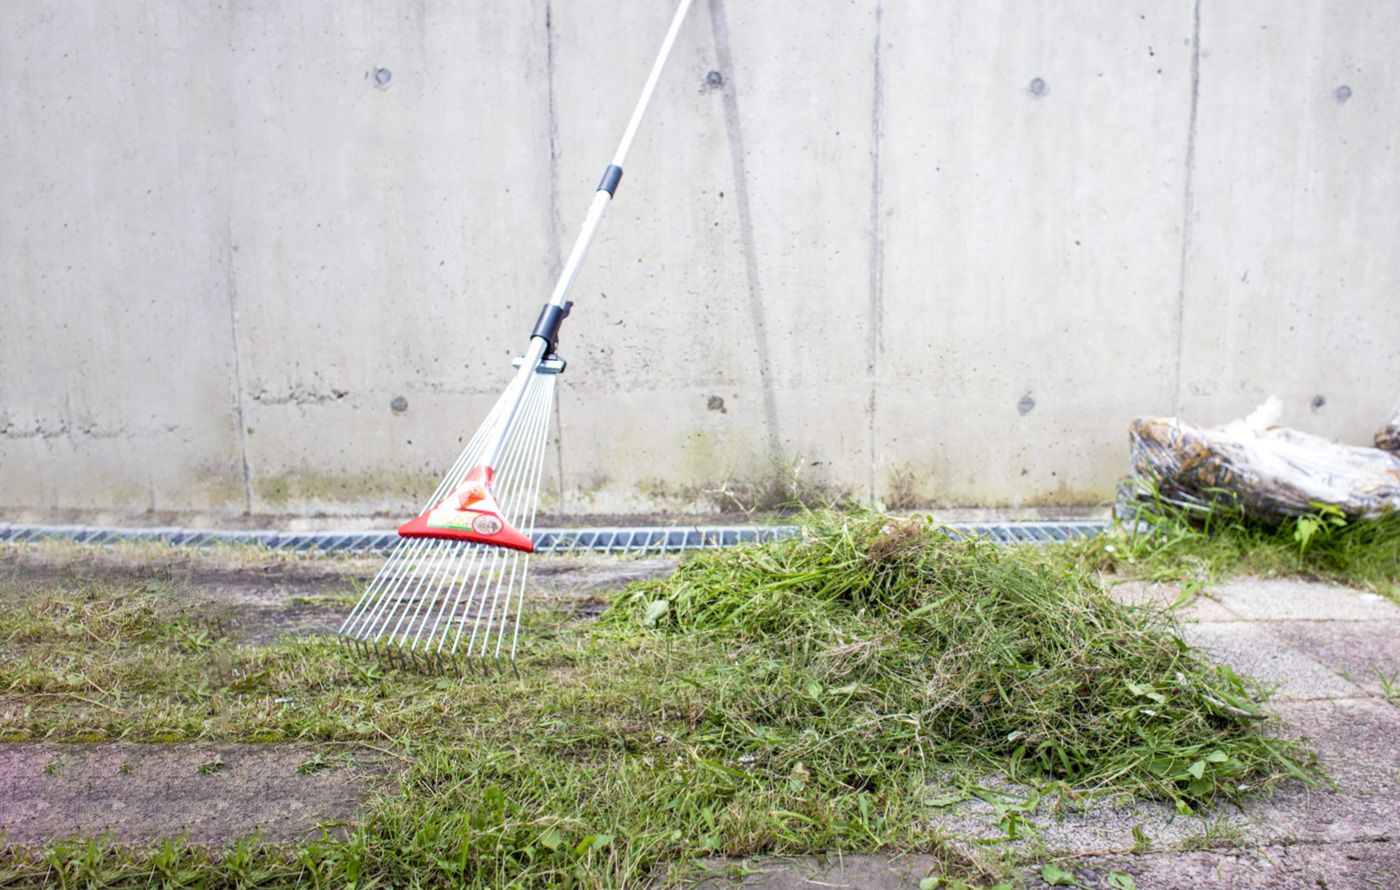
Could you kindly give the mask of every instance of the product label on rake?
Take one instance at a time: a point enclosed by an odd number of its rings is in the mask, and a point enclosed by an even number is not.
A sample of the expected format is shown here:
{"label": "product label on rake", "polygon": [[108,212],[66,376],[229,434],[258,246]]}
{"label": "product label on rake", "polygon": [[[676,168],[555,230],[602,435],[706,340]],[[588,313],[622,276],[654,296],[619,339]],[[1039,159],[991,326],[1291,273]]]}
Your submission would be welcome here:
{"label": "product label on rake", "polygon": [[504,523],[495,515],[499,508],[483,483],[470,479],[429,513],[426,524],[432,528],[469,529],[483,535],[493,535],[500,531]]}
{"label": "product label on rake", "polygon": [[511,525],[504,516],[491,488],[494,473],[489,466],[482,465],[473,469],[449,495],[429,510],[400,527],[399,535],[409,538],[424,537],[473,542],[512,549],[528,553],[534,549],[530,538]]}
{"label": "product label on rake", "polygon": [[501,520],[492,514],[469,510],[459,511],[444,505],[431,511],[426,524],[433,528],[445,528],[470,529],[482,535],[493,535],[500,531],[503,526]]}

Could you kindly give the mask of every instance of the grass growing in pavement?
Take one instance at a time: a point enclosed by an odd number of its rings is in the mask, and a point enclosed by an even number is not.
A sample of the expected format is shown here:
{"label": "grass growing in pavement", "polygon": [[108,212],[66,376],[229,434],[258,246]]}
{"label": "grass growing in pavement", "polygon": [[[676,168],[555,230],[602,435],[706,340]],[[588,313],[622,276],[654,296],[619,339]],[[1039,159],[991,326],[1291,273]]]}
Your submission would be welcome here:
{"label": "grass growing in pavement", "polygon": [[1350,522],[1334,508],[1320,506],[1315,513],[1268,525],[1251,521],[1240,513],[1221,508],[1203,515],[1160,501],[1138,512],[1136,523],[1117,524],[1105,534],[1070,545],[1065,551],[1091,566],[1149,580],[1200,583],[1238,574],[1293,575],[1320,579],[1376,591],[1400,602],[1400,514]]}
{"label": "grass growing in pavement", "polygon": [[15,595],[0,619],[0,739],[67,741],[291,740],[370,744],[405,759],[403,791],[376,801],[350,833],[283,851],[244,846],[217,855],[172,845],[136,852],[82,844],[0,862],[0,886],[63,876],[71,886],[282,886],[301,880],[326,886],[632,886],[666,874],[667,865],[708,856],[917,849],[941,852],[946,873],[990,883],[1004,873],[996,858],[973,863],[946,850],[928,824],[930,809],[994,771],[1066,795],[1071,788],[1172,798],[1183,807],[1313,773],[1305,751],[1260,733],[1259,690],[1227,669],[1209,668],[1152,617],[1110,602],[1081,563],[1045,551],[952,541],[931,525],[870,515],[816,514],[799,537],[756,547],[697,554],[670,579],[636,584],[595,624],[560,628],[564,615],[533,614],[520,677],[425,677],[361,659],[325,641],[285,641],[258,647],[240,645],[168,606],[170,597],[144,586],[103,586]]}

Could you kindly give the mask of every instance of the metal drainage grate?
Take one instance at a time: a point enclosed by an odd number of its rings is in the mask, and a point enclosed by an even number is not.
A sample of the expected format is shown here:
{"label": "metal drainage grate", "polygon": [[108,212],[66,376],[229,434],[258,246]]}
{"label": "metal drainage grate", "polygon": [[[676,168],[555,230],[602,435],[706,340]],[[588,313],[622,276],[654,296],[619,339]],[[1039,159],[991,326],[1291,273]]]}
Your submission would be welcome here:
{"label": "metal drainage grate", "polygon": [[[0,542],[27,543],[55,540],[89,544],[112,544],[124,542],[156,542],[179,546],[199,547],[226,544],[241,544],[302,553],[385,554],[400,540],[394,531],[360,532],[304,532],[208,530],[173,528],[106,528],[66,525],[0,525]],[[690,527],[621,527],[535,530],[533,537],[537,552],[552,554],[597,553],[620,554],[662,554],[766,542],[797,533],[797,526],[698,526]],[[985,536],[997,543],[1008,544],[1061,542],[1098,535],[1107,527],[1104,521],[957,522],[945,524],[956,536]]]}

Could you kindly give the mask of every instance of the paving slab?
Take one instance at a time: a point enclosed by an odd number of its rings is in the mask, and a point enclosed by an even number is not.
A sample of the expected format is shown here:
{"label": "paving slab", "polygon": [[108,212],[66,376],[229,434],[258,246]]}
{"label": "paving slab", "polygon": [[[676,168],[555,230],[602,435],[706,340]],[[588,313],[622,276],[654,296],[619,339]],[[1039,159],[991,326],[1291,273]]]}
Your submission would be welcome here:
{"label": "paving slab", "polygon": [[1292,647],[1372,693],[1400,695],[1400,621],[1383,621],[1362,622],[1312,621],[1290,621],[1270,622],[1267,629]]}
{"label": "paving slab", "polygon": [[[1070,868],[1084,890],[1107,890],[1109,876],[1116,871],[1130,875],[1140,890],[1195,890],[1199,888],[1266,888],[1270,890],[1386,890],[1400,886],[1400,846],[1393,843],[1353,843],[1343,844],[1272,846],[1238,850],[1212,851],[1088,858]],[[1045,887],[1035,871],[1029,875],[1029,887]]]}
{"label": "paving slab", "polygon": [[811,890],[815,888],[852,888],[856,890],[917,890],[920,879],[931,873],[938,874],[939,860],[923,853],[897,856],[876,855],[776,858],[744,863],[715,860],[702,862],[695,878],[685,885],[696,890],[732,890],[743,887],[747,890]]}
{"label": "paving slab", "polygon": [[1326,583],[1289,579],[1246,577],[1223,582],[1214,589],[1213,596],[1232,612],[1247,619],[1269,621],[1286,620],[1365,621],[1400,620],[1400,608],[1378,594]]}
{"label": "paving slab", "polygon": [[[1081,809],[1052,813],[1044,806],[1027,817],[1031,824],[1022,829],[1017,840],[1004,844],[1022,855],[1042,850],[1049,854],[1077,856],[1139,850],[1171,850],[1209,844],[1218,840],[1243,838],[1251,820],[1237,807],[1224,805],[1203,813],[1181,815],[1169,803],[1158,801],[1120,802],[1100,799]],[[930,818],[929,827],[951,838],[953,849],[970,854],[983,845],[1003,841],[1005,834],[998,824],[1000,816],[993,804],[973,799]],[[1022,796],[1030,789],[1021,789]]]}
{"label": "paving slab", "polygon": [[1251,801],[1245,806],[1251,821],[1249,836],[1276,842],[1346,842],[1400,837],[1400,709],[1383,701],[1369,698],[1336,701],[1280,702],[1274,707],[1291,733],[1302,737],[1318,751],[1321,765],[1336,786],[1308,789],[1297,783],[1286,783],[1271,797]]}
{"label": "paving slab", "polygon": [[1263,626],[1249,621],[1187,623],[1181,626],[1181,636],[1189,645],[1203,650],[1211,660],[1226,664],[1274,689],[1273,698],[1280,701],[1306,699],[1355,697],[1363,694],[1361,688],[1286,643]]}
{"label": "paving slab", "polygon": [[1232,612],[1217,600],[1200,592],[1188,602],[1171,609],[1181,595],[1181,587],[1175,584],[1134,581],[1112,583],[1106,590],[1112,598],[1125,605],[1159,611],[1170,609],[1174,617],[1181,621],[1225,621],[1240,620],[1240,616]]}
{"label": "paving slab", "polygon": [[[1128,874],[1140,890],[1196,890],[1200,888],[1279,890],[1392,890],[1400,885],[1400,845],[1381,842],[1279,845],[1236,849],[1082,857],[1058,863],[1073,874],[1081,890],[1116,890],[1109,880],[1116,873]],[[697,890],[809,890],[813,888],[851,888],[855,890],[915,890],[922,876],[937,872],[939,861],[930,855],[874,856],[780,859],[743,863],[712,861],[704,864],[711,874],[697,877],[685,885]],[[1041,861],[1023,869],[1024,886],[1032,890],[1049,886],[1040,879]]]}
{"label": "paving slab", "polygon": [[[1279,731],[1306,739],[1318,753],[1321,764],[1336,786],[1308,788],[1299,782],[1284,782],[1273,795],[1248,798],[1240,808],[1226,803],[1200,813],[1180,815],[1166,802],[1118,802],[1100,799],[1079,810],[1052,814],[1046,804],[1028,817],[1033,826],[1009,847],[1023,853],[1041,849],[1051,855],[1079,856],[1134,852],[1270,845],[1369,842],[1400,834],[1400,709],[1375,699],[1359,699],[1281,703],[1274,706],[1283,723]],[[978,798],[930,814],[928,828],[954,839],[955,848],[969,852],[1004,836],[995,806]],[[1005,785],[1009,800],[1030,791]],[[997,779],[983,783],[995,788]]]}
{"label": "paving slab", "polygon": [[[183,835],[190,843],[216,845],[254,834],[269,842],[291,842],[317,834],[319,825],[352,819],[373,792],[391,785],[391,774],[383,756],[361,749],[328,751],[305,745],[164,744],[63,744],[0,744],[0,833],[5,844],[37,844],[70,837],[107,837],[118,843],[140,843]],[[303,772],[300,768],[319,751],[330,767]]]}

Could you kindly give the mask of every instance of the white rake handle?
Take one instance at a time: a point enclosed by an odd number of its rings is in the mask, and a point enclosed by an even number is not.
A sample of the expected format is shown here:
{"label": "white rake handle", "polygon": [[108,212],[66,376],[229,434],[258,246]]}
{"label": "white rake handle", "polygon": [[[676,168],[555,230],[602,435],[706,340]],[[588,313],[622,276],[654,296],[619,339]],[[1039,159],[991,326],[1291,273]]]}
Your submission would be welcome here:
{"label": "white rake handle", "polygon": [[507,390],[503,410],[489,436],[481,463],[489,466],[493,463],[509,431],[531,375],[556,344],[560,324],[569,311],[567,297],[609,204],[622,178],[622,167],[693,0],[680,0],[664,40],[610,166],[605,170],[578,236],[562,268],[552,293],[537,322],[520,368]]}
{"label": "white rake handle", "polygon": [[552,305],[562,307],[603,216],[604,211],[611,200],[621,179],[623,165],[637,134],[640,124],[654,93],[685,18],[692,4],[692,0],[681,0],[640,96],[609,167],[604,173],[580,233],[562,269],[549,302]]}

